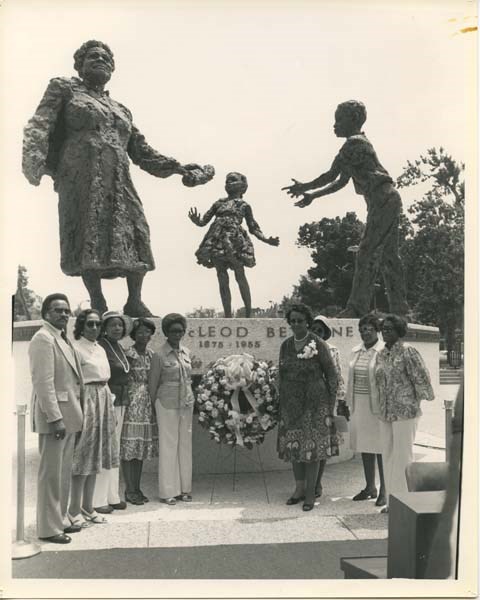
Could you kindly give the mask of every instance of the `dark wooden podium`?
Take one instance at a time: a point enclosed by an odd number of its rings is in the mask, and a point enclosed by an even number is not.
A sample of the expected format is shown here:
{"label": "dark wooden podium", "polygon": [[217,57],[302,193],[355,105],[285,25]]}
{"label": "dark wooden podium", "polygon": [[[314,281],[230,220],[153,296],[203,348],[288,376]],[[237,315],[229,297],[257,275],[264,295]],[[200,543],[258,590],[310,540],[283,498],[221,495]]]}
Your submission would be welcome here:
{"label": "dark wooden podium", "polygon": [[345,578],[365,579],[394,578],[423,579],[429,553],[436,550],[429,548],[439,520],[445,497],[445,491],[425,491],[423,492],[408,492],[390,496],[388,530],[388,557],[345,557],[341,559],[341,565]]}
{"label": "dark wooden podium", "polygon": [[432,539],[438,524],[445,498],[445,491],[426,491],[422,492],[408,492],[390,496],[388,534],[388,549],[387,578],[407,578],[420,579],[424,577],[426,567]]}

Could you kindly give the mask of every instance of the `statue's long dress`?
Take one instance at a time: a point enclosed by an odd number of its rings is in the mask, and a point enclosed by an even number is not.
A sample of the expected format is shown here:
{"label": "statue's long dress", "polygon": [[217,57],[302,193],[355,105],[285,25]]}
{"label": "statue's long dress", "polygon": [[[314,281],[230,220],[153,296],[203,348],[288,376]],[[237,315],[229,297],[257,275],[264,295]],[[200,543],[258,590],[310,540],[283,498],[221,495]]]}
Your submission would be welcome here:
{"label": "statue's long dress", "polygon": [[131,113],[127,108],[110,98],[107,92],[99,93],[89,89],[79,78],[56,78],[51,80],[35,114],[25,128],[23,156],[23,171],[39,179],[42,174],[52,175],[54,186],[59,195],[59,218],[62,271],[67,275],[78,276],[89,270],[95,271],[103,278],[113,278],[133,273],[153,270],[155,265],[150,245],[150,233],[141,202],[131,180],[129,169],[129,158],[142,169],[158,177],[168,177],[175,172],[178,162],[174,159],[163,156],[150,147],[133,124]]}

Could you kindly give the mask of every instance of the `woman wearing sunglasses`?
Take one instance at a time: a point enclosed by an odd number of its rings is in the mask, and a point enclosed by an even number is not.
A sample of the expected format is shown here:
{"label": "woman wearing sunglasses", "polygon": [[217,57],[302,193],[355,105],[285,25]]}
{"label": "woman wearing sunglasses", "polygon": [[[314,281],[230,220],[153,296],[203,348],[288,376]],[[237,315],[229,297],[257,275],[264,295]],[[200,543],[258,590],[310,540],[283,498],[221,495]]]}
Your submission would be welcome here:
{"label": "woman wearing sunglasses", "polygon": [[101,320],[99,313],[93,309],[88,309],[81,312],[77,317],[74,329],[75,347],[79,354],[85,387],[85,394],[83,400],[83,412],[84,416],[83,427],[76,441],[73,461],[71,495],[69,511],[69,517],[72,523],[84,527],[92,523],[106,523],[105,518],[94,511],[93,500],[97,473],[117,467],[119,463],[118,443],[115,433],[115,416],[112,395],[107,383],[110,378],[110,369],[105,350],[96,342],[100,332]]}

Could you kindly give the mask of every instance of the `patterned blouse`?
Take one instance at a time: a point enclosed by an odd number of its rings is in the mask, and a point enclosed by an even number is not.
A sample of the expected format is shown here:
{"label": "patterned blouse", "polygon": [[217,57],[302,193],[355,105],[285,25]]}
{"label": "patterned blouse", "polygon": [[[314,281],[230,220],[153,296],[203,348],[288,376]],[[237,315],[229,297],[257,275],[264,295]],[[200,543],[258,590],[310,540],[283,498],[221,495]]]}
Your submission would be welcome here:
{"label": "patterned blouse", "polygon": [[345,399],[345,383],[342,374],[340,358],[340,354],[337,348],[333,346],[327,342],[327,345],[330,351],[331,356],[334,363],[337,375],[337,385],[336,400],[340,401]]}
{"label": "patterned blouse", "polygon": [[429,374],[425,364],[419,352],[411,346],[399,340],[389,349],[385,346],[378,354],[375,377],[379,393],[380,412],[379,418],[386,422],[407,419],[411,419],[422,415],[420,404],[422,400],[433,401],[434,395]]}

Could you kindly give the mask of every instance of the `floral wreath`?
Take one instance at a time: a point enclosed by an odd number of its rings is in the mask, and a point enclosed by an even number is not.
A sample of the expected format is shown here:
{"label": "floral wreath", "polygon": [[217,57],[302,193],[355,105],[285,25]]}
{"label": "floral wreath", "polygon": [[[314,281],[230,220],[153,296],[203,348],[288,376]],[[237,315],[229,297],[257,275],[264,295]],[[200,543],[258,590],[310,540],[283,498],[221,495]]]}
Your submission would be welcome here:
{"label": "floral wreath", "polygon": [[210,366],[197,387],[196,402],[199,412],[199,421],[202,427],[209,430],[211,438],[217,442],[240,446],[252,449],[255,444],[260,444],[264,441],[265,433],[276,426],[278,411],[278,393],[275,383],[278,369],[271,362],[257,361],[249,353],[220,358]]}

